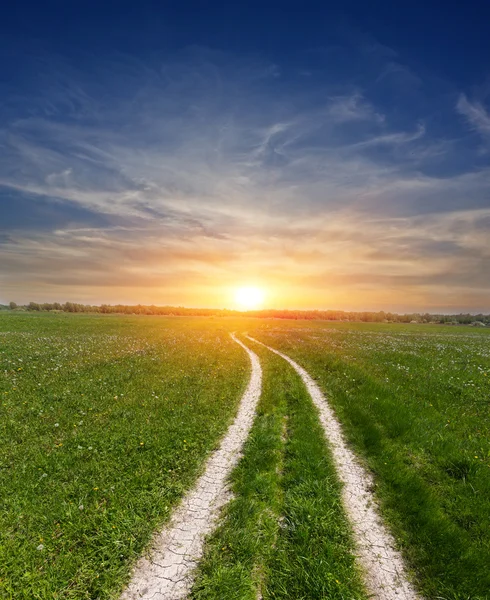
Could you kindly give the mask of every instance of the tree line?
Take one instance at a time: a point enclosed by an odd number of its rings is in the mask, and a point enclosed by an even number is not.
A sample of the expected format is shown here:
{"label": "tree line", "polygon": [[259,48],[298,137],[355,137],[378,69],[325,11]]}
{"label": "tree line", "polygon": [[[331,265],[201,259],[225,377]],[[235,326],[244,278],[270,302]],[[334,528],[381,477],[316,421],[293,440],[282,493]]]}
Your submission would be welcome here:
{"label": "tree line", "polygon": [[249,316],[263,318],[296,319],[338,321],[361,322],[427,323],[452,324],[470,324],[482,326],[490,326],[490,314],[476,314],[464,313],[449,315],[422,313],[413,313],[403,314],[381,311],[374,312],[370,311],[314,310],[282,310],[274,309],[243,311],[224,309],[192,308],[148,305],[113,305],[103,304],[99,306],[71,302],[59,303],[42,303],[30,302],[25,305],[18,305],[13,301],[7,306],[2,306],[3,309],[22,311],[113,314],[175,316],[214,316],[218,317],[233,316]]}

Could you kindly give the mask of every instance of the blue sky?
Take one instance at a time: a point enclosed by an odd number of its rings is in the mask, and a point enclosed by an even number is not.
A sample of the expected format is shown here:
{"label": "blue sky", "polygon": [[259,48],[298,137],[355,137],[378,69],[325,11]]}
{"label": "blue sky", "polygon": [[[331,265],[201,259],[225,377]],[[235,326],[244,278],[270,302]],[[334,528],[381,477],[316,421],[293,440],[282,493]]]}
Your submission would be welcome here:
{"label": "blue sky", "polygon": [[490,312],[490,5],[479,1],[449,7],[443,2],[351,2],[329,7],[319,3],[248,3],[243,6],[183,2],[174,7],[144,1],[111,3],[20,2],[5,9],[0,28],[0,302],[56,301],[111,302],[229,306],[235,286],[253,284],[265,287],[268,305],[277,307]]}

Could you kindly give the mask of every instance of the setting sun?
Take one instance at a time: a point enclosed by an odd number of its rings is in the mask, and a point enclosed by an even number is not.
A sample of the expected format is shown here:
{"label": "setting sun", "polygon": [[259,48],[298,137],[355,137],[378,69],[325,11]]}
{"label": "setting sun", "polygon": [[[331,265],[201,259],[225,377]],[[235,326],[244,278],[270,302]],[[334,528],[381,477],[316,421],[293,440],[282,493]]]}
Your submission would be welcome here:
{"label": "setting sun", "polygon": [[261,308],[264,300],[264,291],[256,287],[241,287],[236,290],[235,296],[235,300],[237,307],[241,310],[251,310]]}

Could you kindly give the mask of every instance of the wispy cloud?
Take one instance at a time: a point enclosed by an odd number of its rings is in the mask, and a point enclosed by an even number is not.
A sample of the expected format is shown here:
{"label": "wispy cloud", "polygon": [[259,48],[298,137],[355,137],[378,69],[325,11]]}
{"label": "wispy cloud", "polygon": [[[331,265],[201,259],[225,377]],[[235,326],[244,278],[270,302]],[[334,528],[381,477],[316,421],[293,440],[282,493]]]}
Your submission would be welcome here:
{"label": "wispy cloud", "polygon": [[345,96],[330,97],[327,111],[328,115],[332,118],[334,122],[341,123],[352,121],[374,121],[381,124],[385,119],[384,115],[378,113],[370,103],[364,99],[360,93],[356,92]]}
{"label": "wispy cloud", "polygon": [[418,123],[416,130],[413,132],[397,132],[382,134],[378,136],[370,137],[364,141],[356,142],[353,147],[357,148],[381,145],[390,145],[397,146],[410,143],[420,139],[425,135],[426,129],[424,125]]}
{"label": "wispy cloud", "polygon": [[[377,301],[403,308],[406,296],[419,306],[434,305],[452,289],[472,289],[474,307],[488,290],[488,284],[476,274],[488,268],[488,234],[490,170],[471,162],[455,171],[454,160],[462,154],[453,106],[448,109],[444,138],[432,128],[430,115],[411,110],[402,115],[376,91],[376,77],[368,90],[350,82],[341,85],[293,75],[275,65],[195,48],[152,67],[121,57],[110,63],[98,63],[95,76],[58,64],[43,75],[47,83],[39,92],[18,98],[18,115],[0,108],[0,201],[8,208],[9,220],[0,223],[1,288],[21,301],[37,289],[40,301],[62,297],[91,301],[131,301],[223,305],[226,287],[245,279],[263,280],[290,306],[355,306],[354,297],[373,307]],[[461,97],[457,108],[482,134],[490,124],[483,106]],[[393,70],[390,61],[378,79],[383,86]],[[467,157],[477,150],[464,148]],[[294,293],[302,288],[303,299]]]}
{"label": "wispy cloud", "polygon": [[474,102],[470,102],[465,94],[460,94],[456,107],[459,112],[465,117],[472,128],[486,138],[490,138],[490,114],[481,102],[476,101]]}

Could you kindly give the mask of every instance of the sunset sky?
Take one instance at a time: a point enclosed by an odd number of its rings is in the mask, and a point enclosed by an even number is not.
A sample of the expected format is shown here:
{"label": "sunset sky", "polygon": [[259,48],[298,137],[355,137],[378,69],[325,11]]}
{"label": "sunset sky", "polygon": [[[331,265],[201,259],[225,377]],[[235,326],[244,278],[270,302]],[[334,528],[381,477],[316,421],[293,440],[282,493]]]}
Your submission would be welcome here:
{"label": "sunset sky", "polygon": [[295,3],[89,2],[19,2],[3,8],[0,23],[0,303],[62,301],[89,303],[132,303],[233,308],[237,287],[255,286],[263,291],[265,307],[450,312],[490,310],[490,4],[486,2],[301,2]]}

